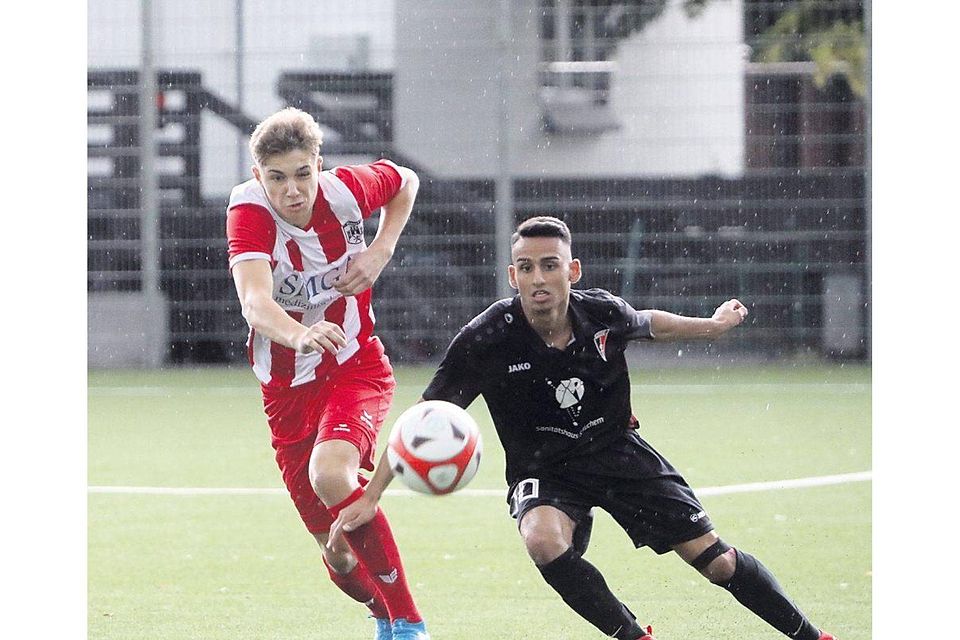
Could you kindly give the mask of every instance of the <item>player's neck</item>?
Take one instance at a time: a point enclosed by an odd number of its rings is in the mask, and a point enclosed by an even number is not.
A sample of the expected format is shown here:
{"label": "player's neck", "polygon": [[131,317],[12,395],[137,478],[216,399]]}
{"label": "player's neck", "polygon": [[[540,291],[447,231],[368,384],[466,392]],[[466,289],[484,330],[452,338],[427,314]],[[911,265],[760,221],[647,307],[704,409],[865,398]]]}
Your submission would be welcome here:
{"label": "player's neck", "polygon": [[547,312],[533,313],[524,308],[524,313],[529,324],[547,345],[562,350],[569,344],[573,336],[572,325],[568,313],[569,305],[566,303]]}
{"label": "player's neck", "polygon": [[311,206],[308,210],[296,216],[288,216],[278,211],[278,215],[287,223],[300,229],[306,230],[310,225],[312,218],[313,209]]}

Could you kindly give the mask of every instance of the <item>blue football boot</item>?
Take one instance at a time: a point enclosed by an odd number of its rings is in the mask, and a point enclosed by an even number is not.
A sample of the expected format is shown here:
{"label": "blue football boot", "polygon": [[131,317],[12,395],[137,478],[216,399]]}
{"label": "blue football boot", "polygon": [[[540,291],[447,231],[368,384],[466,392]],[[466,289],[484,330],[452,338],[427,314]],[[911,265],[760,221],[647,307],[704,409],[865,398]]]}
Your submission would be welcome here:
{"label": "blue football boot", "polygon": [[410,623],[406,619],[400,618],[393,622],[392,630],[393,640],[430,640],[430,636],[426,630],[424,622]]}
{"label": "blue football boot", "polygon": [[394,640],[391,621],[387,618],[374,618],[376,625],[376,632],[374,640]]}

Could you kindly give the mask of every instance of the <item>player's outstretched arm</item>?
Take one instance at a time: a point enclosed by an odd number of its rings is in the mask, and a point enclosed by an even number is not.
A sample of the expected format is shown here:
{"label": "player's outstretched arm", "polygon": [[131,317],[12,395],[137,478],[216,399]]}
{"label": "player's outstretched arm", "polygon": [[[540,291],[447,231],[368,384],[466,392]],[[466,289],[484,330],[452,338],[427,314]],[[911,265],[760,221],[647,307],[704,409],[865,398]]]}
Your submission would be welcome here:
{"label": "player's outstretched arm", "polygon": [[701,339],[710,339],[720,336],[741,323],[748,313],[747,308],[738,300],[732,299],[721,304],[710,318],[692,318],[658,310],[649,310],[652,336],[656,340]]}
{"label": "player's outstretched arm", "polygon": [[397,167],[404,182],[403,188],[388,202],[382,208],[381,217],[377,235],[368,248],[350,260],[346,273],[335,284],[336,290],[344,296],[355,295],[373,286],[382,271],[393,255],[400,236],[410,216],[419,186],[419,179],[416,173],[403,166]]}
{"label": "player's outstretched arm", "polygon": [[272,298],[273,279],[269,264],[267,260],[249,260],[238,263],[231,269],[240,301],[243,316],[257,332],[275,342],[303,353],[327,351],[334,354],[347,343],[343,329],[334,323],[323,321],[308,327],[296,321],[279,306]]}
{"label": "player's outstretched arm", "polygon": [[367,523],[375,517],[380,499],[383,493],[393,478],[393,474],[388,462],[386,450],[381,455],[377,468],[361,497],[344,508],[331,525],[327,546],[332,550],[341,551],[349,550],[349,546],[343,536],[344,532],[348,533]]}

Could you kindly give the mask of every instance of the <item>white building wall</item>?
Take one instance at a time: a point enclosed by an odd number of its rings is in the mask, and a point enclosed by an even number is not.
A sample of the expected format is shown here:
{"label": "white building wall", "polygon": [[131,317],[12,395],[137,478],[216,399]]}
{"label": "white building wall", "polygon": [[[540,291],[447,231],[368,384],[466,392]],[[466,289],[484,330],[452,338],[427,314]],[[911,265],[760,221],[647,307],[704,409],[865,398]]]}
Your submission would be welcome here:
{"label": "white building wall", "polygon": [[[440,176],[489,178],[498,171],[499,79],[498,13],[501,3],[464,0],[367,0],[361,4],[329,0],[244,0],[244,75],[236,78],[236,0],[154,0],[156,67],[200,71],[205,86],[232,103],[242,89],[244,111],[258,119],[282,106],[274,88],[281,71],[345,70],[346,51],[357,37],[370,39],[368,70],[395,72],[395,139],[398,149]],[[737,175],[744,169],[742,0],[713,1],[700,19],[688,20],[676,0],[659,20],[619,45],[615,61],[619,69],[612,85],[611,104],[621,129],[587,137],[547,136],[542,130],[536,78],[539,55],[537,0],[513,0],[511,59],[508,69],[512,172],[521,176],[620,175],[668,176]],[[133,0],[91,0],[88,4],[88,64],[90,68],[135,68],[140,64],[140,3]],[[206,195],[225,194],[236,181],[248,178],[249,159],[242,136],[216,116],[205,115],[202,125],[202,188]]]}
{"label": "white building wall", "polygon": [[[422,1],[398,0],[395,94],[395,141],[398,148],[437,175],[490,177],[495,173],[498,160],[497,139],[500,89],[498,84],[499,54],[497,42],[497,12],[500,2],[481,2],[430,0]],[[529,35],[529,29],[514,29],[519,51],[537,43]],[[513,82],[529,92],[532,80],[514,73]],[[520,56],[528,64],[535,54],[530,50]]]}
{"label": "white building wall", "polygon": [[[200,71],[205,86],[233,104],[242,88],[244,112],[255,118],[262,118],[283,106],[274,88],[281,71],[345,71],[346,56],[354,38],[365,37],[370,41],[368,70],[387,71],[394,66],[394,0],[365,0],[361,3],[332,0],[248,0],[242,1],[244,20],[244,71],[242,79],[237,78],[236,18],[238,0],[153,0],[155,60],[156,68]],[[134,68],[140,66],[141,18],[139,0],[90,0],[88,4],[88,66],[92,69]],[[236,182],[249,178],[250,155],[244,151],[245,139],[219,117],[208,114],[202,119],[202,190],[209,195],[226,194]]]}
{"label": "white building wall", "polygon": [[[578,174],[602,176],[657,176],[740,175],[744,167],[744,54],[741,0],[713,2],[699,18],[689,19],[675,0],[658,20],[619,44],[614,61],[619,66],[612,83],[611,105],[620,129],[586,136],[546,135],[542,129],[536,76],[540,58],[537,31],[538,10],[536,0],[517,0],[513,3],[511,55],[509,59],[510,163],[513,175],[562,177]],[[497,172],[500,88],[497,74],[502,59],[498,47],[498,2],[477,3],[466,0],[398,0],[396,129],[398,146],[436,174],[463,177],[490,177]]]}

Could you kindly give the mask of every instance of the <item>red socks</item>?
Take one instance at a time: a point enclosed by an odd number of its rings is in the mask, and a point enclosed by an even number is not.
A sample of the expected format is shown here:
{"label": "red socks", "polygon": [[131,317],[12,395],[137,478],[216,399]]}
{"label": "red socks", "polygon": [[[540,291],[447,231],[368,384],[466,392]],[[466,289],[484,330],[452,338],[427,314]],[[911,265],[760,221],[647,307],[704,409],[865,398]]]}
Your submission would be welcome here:
{"label": "red socks", "polygon": [[356,601],[366,605],[374,618],[389,618],[389,614],[375,584],[359,564],[346,574],[340,574],[333,570],[325,558],[322,558],[332,581],[341,591]]}
{"label": "red socks", "polygon": [[[345,537],[364,572],[370,577],[371,582],[379,592],[392,620],[403,618],[412,623],[423,621],[411,596],[397,546],[386,518],[379,507],[376,516],[368,523],[352,532],[344,532]],[[328,507],[333,516],[337,517],[340,511],[360,498],[365,491],[359,487],[341,503]],[[360,573],[355,570],[349,575]]]}

